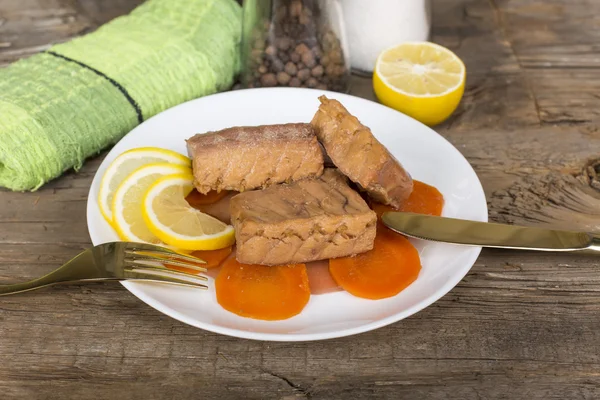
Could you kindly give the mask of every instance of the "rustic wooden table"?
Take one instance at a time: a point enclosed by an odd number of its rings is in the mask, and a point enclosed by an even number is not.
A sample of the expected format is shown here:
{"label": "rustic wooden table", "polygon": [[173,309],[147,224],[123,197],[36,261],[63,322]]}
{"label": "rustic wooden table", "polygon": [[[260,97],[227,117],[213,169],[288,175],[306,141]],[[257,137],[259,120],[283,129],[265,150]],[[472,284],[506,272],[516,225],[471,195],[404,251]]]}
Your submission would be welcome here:
{"label": "rustic wooden table", "polygon": [[[189,327],[151,309],[117,284],[63,287],[0,300],[0,399],[103,399],[288,398],[356,399],[367,398],[448,399],[600,399],[600,257],[484,250],[469,275],[444,298],[415,316],[376,331],[342,339],[307,343],[271,343],[234,339]],[[499,222],[600,230],[600,134],[598,127],[600,103],[599,0],[434,0],[433,40],[456,51],[467,65],[468,82],[464,100],[452,118],[437,129],[467,157],[478,173],[485,188],[492,220]],[[70,173],[33,193],[0,192],[0,282],[32,278],[54,268],[90,244],[85,219],[86,196],[92,178],[103,156],[90,160],[79,173]],[[47,46],[90,31],[106,21],[132,9],[141,0],[1,0],[0,5],[0,66],[35,53]],[[352,93],[373,99],[369,81],[356,78]]]}

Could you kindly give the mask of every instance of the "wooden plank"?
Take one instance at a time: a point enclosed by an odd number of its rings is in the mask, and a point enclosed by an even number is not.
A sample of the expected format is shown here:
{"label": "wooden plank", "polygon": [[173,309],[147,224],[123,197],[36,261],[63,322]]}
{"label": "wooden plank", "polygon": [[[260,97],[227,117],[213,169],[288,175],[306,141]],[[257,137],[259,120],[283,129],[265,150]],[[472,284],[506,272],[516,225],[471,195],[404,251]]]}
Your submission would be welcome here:
{"label": "wooden plank", "polygon": [[[584,388],[595,395],[600,379],[589,371],[597,370],[600,338],[598,262],[591,258],[513,252],[485,251],[470,274],[448,295],[424,311],[400,323],[359,336],[324,342],[293,344],[269,344],[226,338],[182,325],[144,305],[114,284],[59,288],[26,296],[4,298],[0,310],[0,353],[5,355],[0,368],[0,387],[8,387],[15,396],[34,393],[50,381],[57,392],[90,399],[70,383],[82,379],[93,384],[95,398],[108,398],[119,390],[137,390],[140,396],[152,393],[168,394],[177,387],[181,395],[191,397],[196,390],[215,395],[225,385],[232,397],[269,398],[309,394],[315,398],[345,398],[351,391],[360,399],[375,393],[382,398],[400,393],[446,398],[463,398],[477,392],[490,397],[501,387],[515,399],[526,389],[539,396],[570,396]],[[494,193],[514,187],[529,176],[552,174],[567,179],[581,169],[600,137],[571,128],[545,128],[526,132],[452,132],[445,135],[471,160],[491,195],[492,216],[499,203],[514,214],[508,214],[514,221],[532,223],[531,218],[515,212],[520,208],[497,201]],[[0,270],[5,278],[14,263],[29,266],[33,272],[60,261],[60,254],[78,252],[80,245],[56,246],[54,237],[45,237],[32,248],[27,243],[2,246]],[[55,193],[49,186],[38,193],[41,198],[70,196],[92,178],[85,168],[81,175],[72,174],[74,183]],[[534,191],[526,204],[547,203],[547,190]],[[545,148],[546,138],[551,144],[560,140],[562,152]],[[79,215],[62,215],[71,221],[85,216],[82,208]],[[38,254],[50,251],[50,259],[40,260]],[[3,193],[26,199],[32,194]],[[128,383],[133,379],[143,379],[144,385]],[[549,222],[565,224],[569,218]],[[111,381],[110,387],[98,381]],[[586,186],[581,180],[572,184]],[[597,200],[595,192],[588,195]]]}
{"label": "wooden plank", "polygon": [[20,58],[32,55],[47,48],[52,44],[61,42],[86,31],[91,27],[89,20],[75,9],[72,1],[66,0],[3,0],[0,9],[0,46],[0,66],[15,61]]}
{"label": "wooden plank", "polygon": [[[117,284],[60,287],[23,296],[3,297],[0,302],[0,389],[6,398],[144,399],[148,398],[353,399],[379,398],[478,399],[600,399],[600,279],[597,272],[600,262],[589,256],[485,250],[467,277],[445,297],[421,312],[396,324],[353,337],[306,343],[272,343],[233,339],[189,327],[148,307]],[[492,220],[511,223],[600,230],[600,132],[597,128],[598,84],[596,51],[598,3],[589,0],[581,2],[517,0],[434,0],[433,40],[450,48],[465,60],[469,76],[464,100],[451,120],[436,128],[462,152],[476,170],[484,186]],[[91,159],[79,173],[70,172],[34,193],[0,192],[0,284],[35,277],[47,272],[90,244],[85,223],[85,206],[90,182],[104,155]],[[0,7],[0,65],[31,54],[50,44],[86,32],[136,6],[141,0],[2,0]],[[374,99],[369,80],[354,78],[352,94]]]}
{"label": "wooden plank", "polygon": [[68,40],[73,37],[89,33],[102,24],[120,15],[126,14],[143,1],[141,0],[104,0],[100,2],[91,0],[3,0],[0,9],[0,66],[6,65],[19,59],[47,49],[50,45]]}
{"label": "wooden plank", "polygon": [[487,128],[507,128],[537,126],[540,122],[532,90],[513,50],[503,31],[498,28],[498,16],[488,2],[474,2],[459,0],[433,2],[433,19],[432,40],[454,51],[464,61],[467,72],[467,79],[464,97],[454,115],[437,129],[442,131],[450,129],[454,131]]}
{"label": "wooden plank", "polygon": [[600,160],[600,132],[595,130],[553,127],[499,132],[489,131],[451,132],[443,134],[465,155],[475,169],[484,187],[488,201],[490,218],[499,222],[522,224],[545,224],[557,227],[576,229],[600,230],[600,194],[596,179],[590,175]]}
{"label": "wooden plank", "polygon": [[600,60],[597,56],[600,36],[600,22],[596,17],[600,11],[600,3],[592,1],[567,2],[559,0],[541,2],[529,0],[507,1],[489,0],[496,11],[498,20],[511,44],[520,65],[524,71],[537,103],[541,122],[545,124],[565,124],[569,125],[587,123],[598,124],[600,104],[598,70],[600,66]]}
{"label": "wooden plank", "polygon": [[[392,326],[354,337],[314,343],[265,343],[232,339],[186,327],[142,305],[131,296],[108,285],[58,289],[52,293],[41,292],[33,296],[9,298],[2,306],[2,354],[6,361],[0,364],[0,377],[8,376],[34,390],[52,381],[60,393],[79,393],[78,398],[90,398],[69,383],[79,380],[95,383],[97,398],[108,398],[116,388],[166,394],[176,387],[191,398],[193,390],[202,390],[209,394],[219,393],[219,386],[228,386],[232,397],[243,396],[247,390],[253,398],[279,398],[283,395],[310,393],[316,398],[342,398],[354,390],[358,399],[377,393],[382,398],[395,392],[410,394],[410,389],[432,396],[450,395],[442,398],[465,398],[464,386],[491,396],[499,389],[517,399],[524,388],[540,396],[553,392],[572,395],[583,387],[598,395],[598,331],[598,281],[594,267],[577,267],[581,258],[545,256],[536,264],[522,262],[523,254],[499,251],[486,251],[486,264],[478,262],[473,273],[450,294],[421,313]],[[16,332],[6,328],[24,320],[28,323]],[[576,268],[580,280],[575,281],[566,268]],[[112,382],[109,388],[99,385],[99,380]],[[144,381],[145,390],[132,382]],[[582,348],[581,341],[591,345]]]}
{"label": "wooden plank", "polygon": [[600,68],[589,69],[567,68],[530,68],[531,81],[536,92],[536,96],[540,109],[540,116],[543,122],[549,124],[577,125],[586,123],[597,127],[600,119],[600,81],[598,77],[600,73]]}
{"label": "wooden plank", "polygon": [[88,17],[93,22],[95,26],[99,26],[117,17],[128,13],[140,4],[143,3],[143,0],[104,0],[100,1],[94,0],[75,0],[79,11]]}

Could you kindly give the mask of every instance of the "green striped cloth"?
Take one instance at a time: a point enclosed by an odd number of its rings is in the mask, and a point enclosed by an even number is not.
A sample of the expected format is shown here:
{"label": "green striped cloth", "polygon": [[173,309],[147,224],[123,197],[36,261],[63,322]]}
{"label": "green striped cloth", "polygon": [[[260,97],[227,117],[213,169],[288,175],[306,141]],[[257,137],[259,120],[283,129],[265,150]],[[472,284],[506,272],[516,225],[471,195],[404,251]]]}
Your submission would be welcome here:
{"label": "green striped cloth", "polygon": [[228,89],[232,84],[239,65],[238,48],[241,30],[241,9],[235,0],[148,0],[130,14],[113,20],[93,33],[53,47],[47,51],[19,61],[0,70],[0,186],[20,191],[34,190],[71,168],[79,169],[86,158],[113,144],[142,121],[168,108],[188,100]]}

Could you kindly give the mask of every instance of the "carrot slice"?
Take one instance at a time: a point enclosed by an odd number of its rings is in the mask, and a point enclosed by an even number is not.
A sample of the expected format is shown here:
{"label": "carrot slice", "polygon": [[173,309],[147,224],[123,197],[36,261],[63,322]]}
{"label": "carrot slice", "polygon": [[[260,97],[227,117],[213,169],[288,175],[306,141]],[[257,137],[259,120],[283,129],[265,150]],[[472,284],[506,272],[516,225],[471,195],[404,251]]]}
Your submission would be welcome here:
{"label": "carrot slice", "polygon": [[440,216],[444,205],[444,196],[434,187],[419,181],[415,180],[413,182],[413,191],[407,200],[403,203],[399,209],[392,208],[393,207],[373,202],[371,205],[372,209],[377,213],[380,218],[385,211],[401,211]]}
{"label": "carrot slice", "polygon": [[421,269],[421,265],[418,252],[414,247],[405,237],[395,233],[379,222],[373,250],[351,257],[336,258],[329,261],[329,270],[335,281],[344,289],[355,296],[370,299],[381,299],[394,296],[415,281]]}
{"label": "carrot slice", "polygon": [[230,191],[224,190],[218,192],[213,190],[206,194],[202,194],[195,189],[190,192],[190,193],[186,198],[191,207],[197,208],[198,206],[211,204],[215,203],[227,195]]}
{"label": "carrot slice", "polygon": [[263,320],[281,320],[289,318],[301,312],[308,302],[310,297],[310,292],[305,264],[299,264],[280,266],[272,266],[241,264],[232,256],[224,264],[215,282],[217,301],[223,308],[240,316]]}
{"label": "carrot slice", "polygon": [[[207,263],[205,264],[198,263],[198,265],[207,269],[218,267],[232,252],[232,246],[231,246],[220,249],[207,251],[193,251],[190,255],[204,260]],[[198,271],[197,271],[183,267],[166,265],[171,269],[187,273],[198,274]]]}

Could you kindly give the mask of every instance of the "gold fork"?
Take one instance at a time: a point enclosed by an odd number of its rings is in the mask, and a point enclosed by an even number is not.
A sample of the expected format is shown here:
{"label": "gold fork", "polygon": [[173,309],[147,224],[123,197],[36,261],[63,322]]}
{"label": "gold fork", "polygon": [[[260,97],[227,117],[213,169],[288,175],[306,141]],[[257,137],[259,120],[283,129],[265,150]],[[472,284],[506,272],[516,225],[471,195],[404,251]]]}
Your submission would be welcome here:
{"label": "gold fork", "polygon": [[86,250],[75,257],[56,270],[42,277],[26,282],[9,285],[0,285],[0,296],[23,292],[60,284],[80,283],[106,281],[119,281],[126,280],[160,282],[190,287],[206,289],[206,276],[171,270],[168,266],[184,267],[199,272],[207,272],[200,264],[206,264],[203,260],[190,256],[181,254],[166,248],[148,244],[125,242],[113,242],[101,244]]}

